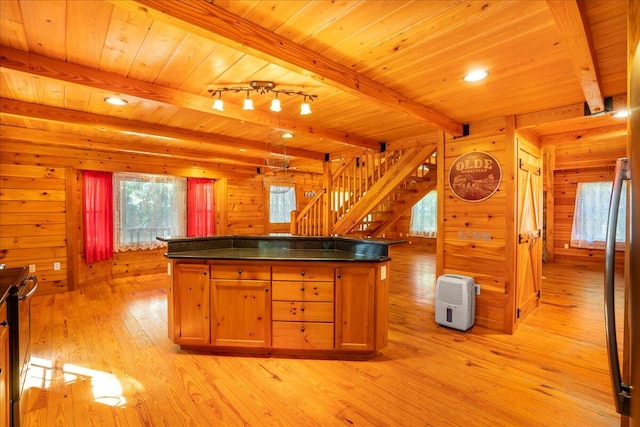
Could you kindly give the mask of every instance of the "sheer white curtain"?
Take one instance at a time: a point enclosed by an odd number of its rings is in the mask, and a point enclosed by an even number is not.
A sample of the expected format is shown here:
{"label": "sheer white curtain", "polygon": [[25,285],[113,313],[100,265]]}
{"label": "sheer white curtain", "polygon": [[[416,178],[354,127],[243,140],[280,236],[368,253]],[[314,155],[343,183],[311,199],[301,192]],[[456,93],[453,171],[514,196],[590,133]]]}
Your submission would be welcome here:
{"label": "sheer white curtain", "polygon": [[437,191],[431,191],[417,203],[412,208],[410,227],[410,235],[434,238],[436,237],[437,223]]}
{"label": "sheer white curtain", "polygon": [[270,185],[270,192],[269,218],[271,224],[282,223],[289,223],[290,221],[291,211],[296,210],[296,200],[295,187],[291,186],[275,185]]}
{"label": "sheer white curtain", "polygon": [[[612,182],[583,182],[577,184],[576,198],[571,238],[571,246],[580,248],[599,249],[605,249],[606,232],[610,199],[612,188]],[[616,232],[616,250],[624,250],[625,246],[626,200],[626,183],[624,183],[621,193],[620,207]]]}
{"label": "sheer white curtain", "polygon": [[182,178],[160,175],[125,173],[117,173],[113,175],[114,203],[114,251],[122,251],[136,249],[152,249],[167,245],[155,237],[186,236],[186,178]]}

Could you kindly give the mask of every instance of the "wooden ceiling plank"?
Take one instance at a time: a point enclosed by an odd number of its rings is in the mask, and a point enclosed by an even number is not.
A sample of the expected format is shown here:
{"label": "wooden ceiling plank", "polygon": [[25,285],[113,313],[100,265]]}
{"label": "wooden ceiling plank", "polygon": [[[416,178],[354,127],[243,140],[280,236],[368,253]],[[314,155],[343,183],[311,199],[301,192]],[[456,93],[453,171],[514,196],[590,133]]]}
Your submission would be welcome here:
{"label": "wooden ceiling plank", "polygon": [[375,150],[379,149],[379,141],[354,135],[336,130],[316,127],[307,123],[274,118],[273,114],[259,111],[252,111],[250,115],[243,111],[240,106],[226,105],[224,113],[211,109],[212,101],[210,97],[205,97],[129,78],[113,73],[97,70],[66,62],[9,48],[3,48],[0,57],[0,69],[4,68],[49,78],[70,83],[109,91],[206,113],[277,128],[284,128],[296,133],[327,139],[349,145]]}
{"label": "wooden ceiling plank", "polygon": [[581,86],[587,103],[592,113],[604,112],[604,103],[598,67],[584,2],[583,0],[547,0],[547,4],[567,47],[568,53],[578,80]]}
{"label": "wooden ceiling plank", "polygon": [[615,126],[610,126],[602,128],[595,128],[550,135],[547,135],[540,137],[540,142],[542,146],[564,144],[574,144],[579,141],[606,139],[623,136],[627,134],[627,125],[626,122]]}
{"label": "wooden ceiling plank", "polygon": [[222,43],[229,45],[262,59],[270,61],[289,69],[309,76],[326,84],[330,84],[354,95],[415,118],[453,135],[462,135],[462,124],[427,106],[418,103],[391,89],[323,56],[212,4],[204,2],[164,2],[157,0],[136,0],[132,2],[137,8],[141,5],[154,10],[148,11],[155,17],[189,31],[193,31]]}
{"label": "wooden ceiling plank", "polygon": [[[0,115],[16,116],[52,122],[66,123],[110,130],[117,132],[131,132],[135,134],[154,136],[179,140],[183,139],[233,147],[263,150],[278,153],[283,153],[284,148],[269,144],[221,135],[214,135],[207,133],[175,128],[167,126],[136,121],[121,118],[105,116],[79,111],[68,110],[36,104],[0,98]],[[286,147],[286,155],[301,157],[323,161],[325,154],[308,150],[299,149],[292,147]]]}

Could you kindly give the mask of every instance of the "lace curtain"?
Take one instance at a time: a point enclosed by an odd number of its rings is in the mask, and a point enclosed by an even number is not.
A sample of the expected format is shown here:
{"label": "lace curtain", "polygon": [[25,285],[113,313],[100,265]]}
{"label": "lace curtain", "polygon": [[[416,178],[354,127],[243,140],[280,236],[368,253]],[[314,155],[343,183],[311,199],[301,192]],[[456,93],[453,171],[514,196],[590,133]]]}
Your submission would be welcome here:
{"label": "lace curtain", "polygon": [[[576,198],[571,238],[571,246],[580,248],[599,249],[605,250],[606,231],[612,187],[612,182],[583,182],[577,184]],[[626,199],[626,182],[622,187],[616,235],[616,242],[615,246],[617,251],[623,251],[625,247]]]}
{"label": "lace curtain", "polygon": [[166,246],[166,243],[158,241],[156,237],[184,236],[186,232],[186,179],[161,175],[138,174],[130,173],[118,173],[113,175],[114,199],[114,251],[123,251],[137,249],[153,249]]}
{"label": "lace curtain", "polygon": [[290,221],[291,211],[296,210],[296,201],[295,188],[292,186],[286,186],[270,185],[270,194],[269,217],[270,223],[274,224],[279,223],[289,223]]}
{"label": "lace curtain", "polygon": [[437,191],[431,191],[417,203],[413,206],[411,215],[410,230],[409,235],[433,238],[436,238],[437,218]]}

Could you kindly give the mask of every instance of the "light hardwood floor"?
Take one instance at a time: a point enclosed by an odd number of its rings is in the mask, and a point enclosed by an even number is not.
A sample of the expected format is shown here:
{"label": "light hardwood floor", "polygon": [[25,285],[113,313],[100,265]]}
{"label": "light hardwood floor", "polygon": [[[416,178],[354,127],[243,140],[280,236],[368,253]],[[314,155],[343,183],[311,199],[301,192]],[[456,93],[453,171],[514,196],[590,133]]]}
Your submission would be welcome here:
{"label": "light hardwood floor", "polygon": [[[604,339],[601,269],[559,264],[545,265],[541,306],[510,336],[475,326],[465,333],[438,327],[434,320],[435,256],[409,244],[392,247],[389,345],[369,361],[309,360],[291,358],[222,356],[181,351],[167,339],[165,275],[154,275],[118,280],[63,294],[35,296],[33,300],[32,366],[23,405],[23,426],[299,426],[463,426],[619,426],[611,395]],[[622,278],[618,276],[618,294],[621,298]]]}

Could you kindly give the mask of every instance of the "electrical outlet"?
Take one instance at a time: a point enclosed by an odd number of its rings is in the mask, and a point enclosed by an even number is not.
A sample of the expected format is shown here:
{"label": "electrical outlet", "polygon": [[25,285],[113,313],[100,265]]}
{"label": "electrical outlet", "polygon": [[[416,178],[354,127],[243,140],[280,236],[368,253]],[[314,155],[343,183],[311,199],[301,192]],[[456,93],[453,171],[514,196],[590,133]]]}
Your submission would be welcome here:
{"label": "electrical outlet", "polygon": [[29,272],[32,273],[36,272],[36,266],[35,264],[31,264],[30,266],[29,264]]}
{"label": "electrical outlet", "polygon": [[167,264],[167,272],[168,276],[171,276],[172,275],[171,264],[169,261]]}
{"label": "electrical outlet", "polygon": [[564,249],[569,249],[569,244],[567,243],[564,244]]}
{"label": "electrical outlet", "polygon": [[53,267],[54,271],[56,271],[60,270],[61,267],[60,262],[54,262]]}
{"label": "electrical outlet", "polygon": [[477,284],[475,285],[476,295],[480,295],[481,291],[480,290],[480,285]]}

